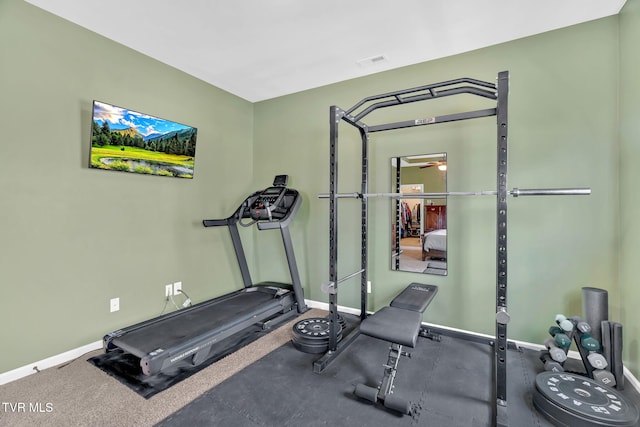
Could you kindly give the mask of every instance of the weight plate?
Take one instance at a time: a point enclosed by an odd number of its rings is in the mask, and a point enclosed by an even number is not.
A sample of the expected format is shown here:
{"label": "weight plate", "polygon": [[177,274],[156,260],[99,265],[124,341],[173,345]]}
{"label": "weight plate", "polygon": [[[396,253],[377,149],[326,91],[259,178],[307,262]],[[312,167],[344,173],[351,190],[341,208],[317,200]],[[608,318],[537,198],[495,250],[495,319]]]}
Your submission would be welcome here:
{"label": "weight plate", "polygon": [[[293,332],[294,336],[298,336],[313,340],[328,340],[330,331],[329,332],[330,323],[328,319],[324,318],[307,318],[309,319],[304,319],[293,325]],[[342,332],[342,327],[338,323],[338,333]]]}
{"label": "weight plate", "polygon": [[[297,322],[292,328],[293,335],[292,342],[295,348],[306,353],[323,353],[328,350],[329,336],[329,320],[324,318],[309,318]],[[342,338],[342,328],[339,324],[338,330],[337,341],[340,342]]]}
{"label": "weight plate", "polygon": [[[321,341],[318,340],[314,341],[305,340],[304,337],[294,337],[292,340],[294,347],[300,351],[307,353],[312,353],[314,354],[327,352],[328,348],[328,339]],[[337,336],[338,342],[342,339],[342,335]]]}
{"label": "weight plate", "polygon": [[[326,336],[321,339],[314,337],[310,338],[303,335],[294,333],[292,337],[293,341],[298,343],[312,345],[324,345],[328,344],[329,340],[329,336]],[[337,337],[337,342],[340,342],[342,338],[342,333],[340,332]]]}
{"label": "weight plate", "polygon": [[[342,328],[343,330],[347,328],[347,325],[346,321],[342,315],[338,314],[337,316],[338,322]],[[330,315],[325,318],[328,320],[330,319]]]}
{"label": "weight plate", "polygon": [[293,346],[298,350],[307,353],[314,354],[325,353],[328,349],[328,342],[311,344],[305,343],[296,342],[295,340],[292,340]]}
{"label": "weight plate", "polygon": [[580,426],[636,426],[640,415],[636,406],[615,390],[604,386],[593,380],[576,374],[546,371],[536,375],[536,392],[533,397],[533,405],[547,417],[563,425]]}

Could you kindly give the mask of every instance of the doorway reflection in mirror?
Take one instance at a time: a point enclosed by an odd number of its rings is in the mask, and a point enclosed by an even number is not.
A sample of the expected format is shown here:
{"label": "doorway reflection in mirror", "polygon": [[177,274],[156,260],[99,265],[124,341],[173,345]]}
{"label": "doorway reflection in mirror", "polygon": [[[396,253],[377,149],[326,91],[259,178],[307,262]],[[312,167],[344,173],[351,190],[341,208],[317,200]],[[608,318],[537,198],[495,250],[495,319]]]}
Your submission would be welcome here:
{"label": "doorway reflection in mirror", "polygon": [[[406,197],[392,200],[391,257],[393,270],[442,275],[447,275],[447,245],[446,196],[428,196],[423,193],[446,193],[447,158],[445,153],[432,154],[398,157],[392,158],[392,192],[401,193]],[[416,197],[411,197],[411,193],[416,193]]]}

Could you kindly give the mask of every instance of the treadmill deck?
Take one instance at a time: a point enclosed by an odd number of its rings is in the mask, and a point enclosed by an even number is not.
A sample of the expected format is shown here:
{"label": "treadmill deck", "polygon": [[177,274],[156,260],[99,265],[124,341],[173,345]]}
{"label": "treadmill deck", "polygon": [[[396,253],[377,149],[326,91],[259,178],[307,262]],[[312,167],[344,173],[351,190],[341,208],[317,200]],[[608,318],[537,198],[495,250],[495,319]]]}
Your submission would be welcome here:
{"label": "treadmill deck", "polygon": [[203,336],[214,336],[223,332],[251,319],[256,317],[256,322],[261,321],[260,315],[282,305],[281,299],[270,292],[265,292],[253,287],[252,291],[245,290],[178,311],[179,316],[175,315],[157,318],[140,328],[133,327],[122,335],[111,340],[114,345],[141,358],[160,349],[164,350],[174,347],[179,347]]}

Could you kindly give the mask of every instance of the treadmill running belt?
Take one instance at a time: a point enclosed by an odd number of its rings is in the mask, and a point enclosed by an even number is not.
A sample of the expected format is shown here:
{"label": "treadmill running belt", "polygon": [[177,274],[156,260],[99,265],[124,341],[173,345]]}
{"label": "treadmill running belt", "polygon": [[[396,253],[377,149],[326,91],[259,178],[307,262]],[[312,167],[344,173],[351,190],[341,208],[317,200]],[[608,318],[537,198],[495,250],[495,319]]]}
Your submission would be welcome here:
{"label": "treadmill running belt", "polygon": [[113,340],[115,344],[140,357],[160,348],[171,347],[206,334],[221,332],[234,326],[239,322],[257,315],[270,308],[279,304],[278,299],[274,298],[272,294],[260,292],[241,292],[226,298],[214,301],[208,304],[199,305],[183,311],[180,316],[167,317],[140,329],[131,331]]}

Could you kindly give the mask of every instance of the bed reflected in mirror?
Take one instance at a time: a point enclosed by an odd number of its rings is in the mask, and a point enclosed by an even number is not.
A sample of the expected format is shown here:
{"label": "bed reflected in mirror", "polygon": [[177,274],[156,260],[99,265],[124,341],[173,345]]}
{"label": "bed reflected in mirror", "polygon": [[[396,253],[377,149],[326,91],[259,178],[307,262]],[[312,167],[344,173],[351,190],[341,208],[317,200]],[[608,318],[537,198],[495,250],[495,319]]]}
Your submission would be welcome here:
{"label": "bed reflected in mirror", "polygon": [[[395,157],[391,159],[392,181],[392,192],[402,194],[402,198],[392,199],[391,250],[391,270],[428,274],[447,275],[447,200],[445,196],[427,195],[423,193],[443,193],[447,191],[447,153],[430,154]],[[412,197],[413,192],[416,196]]]}

